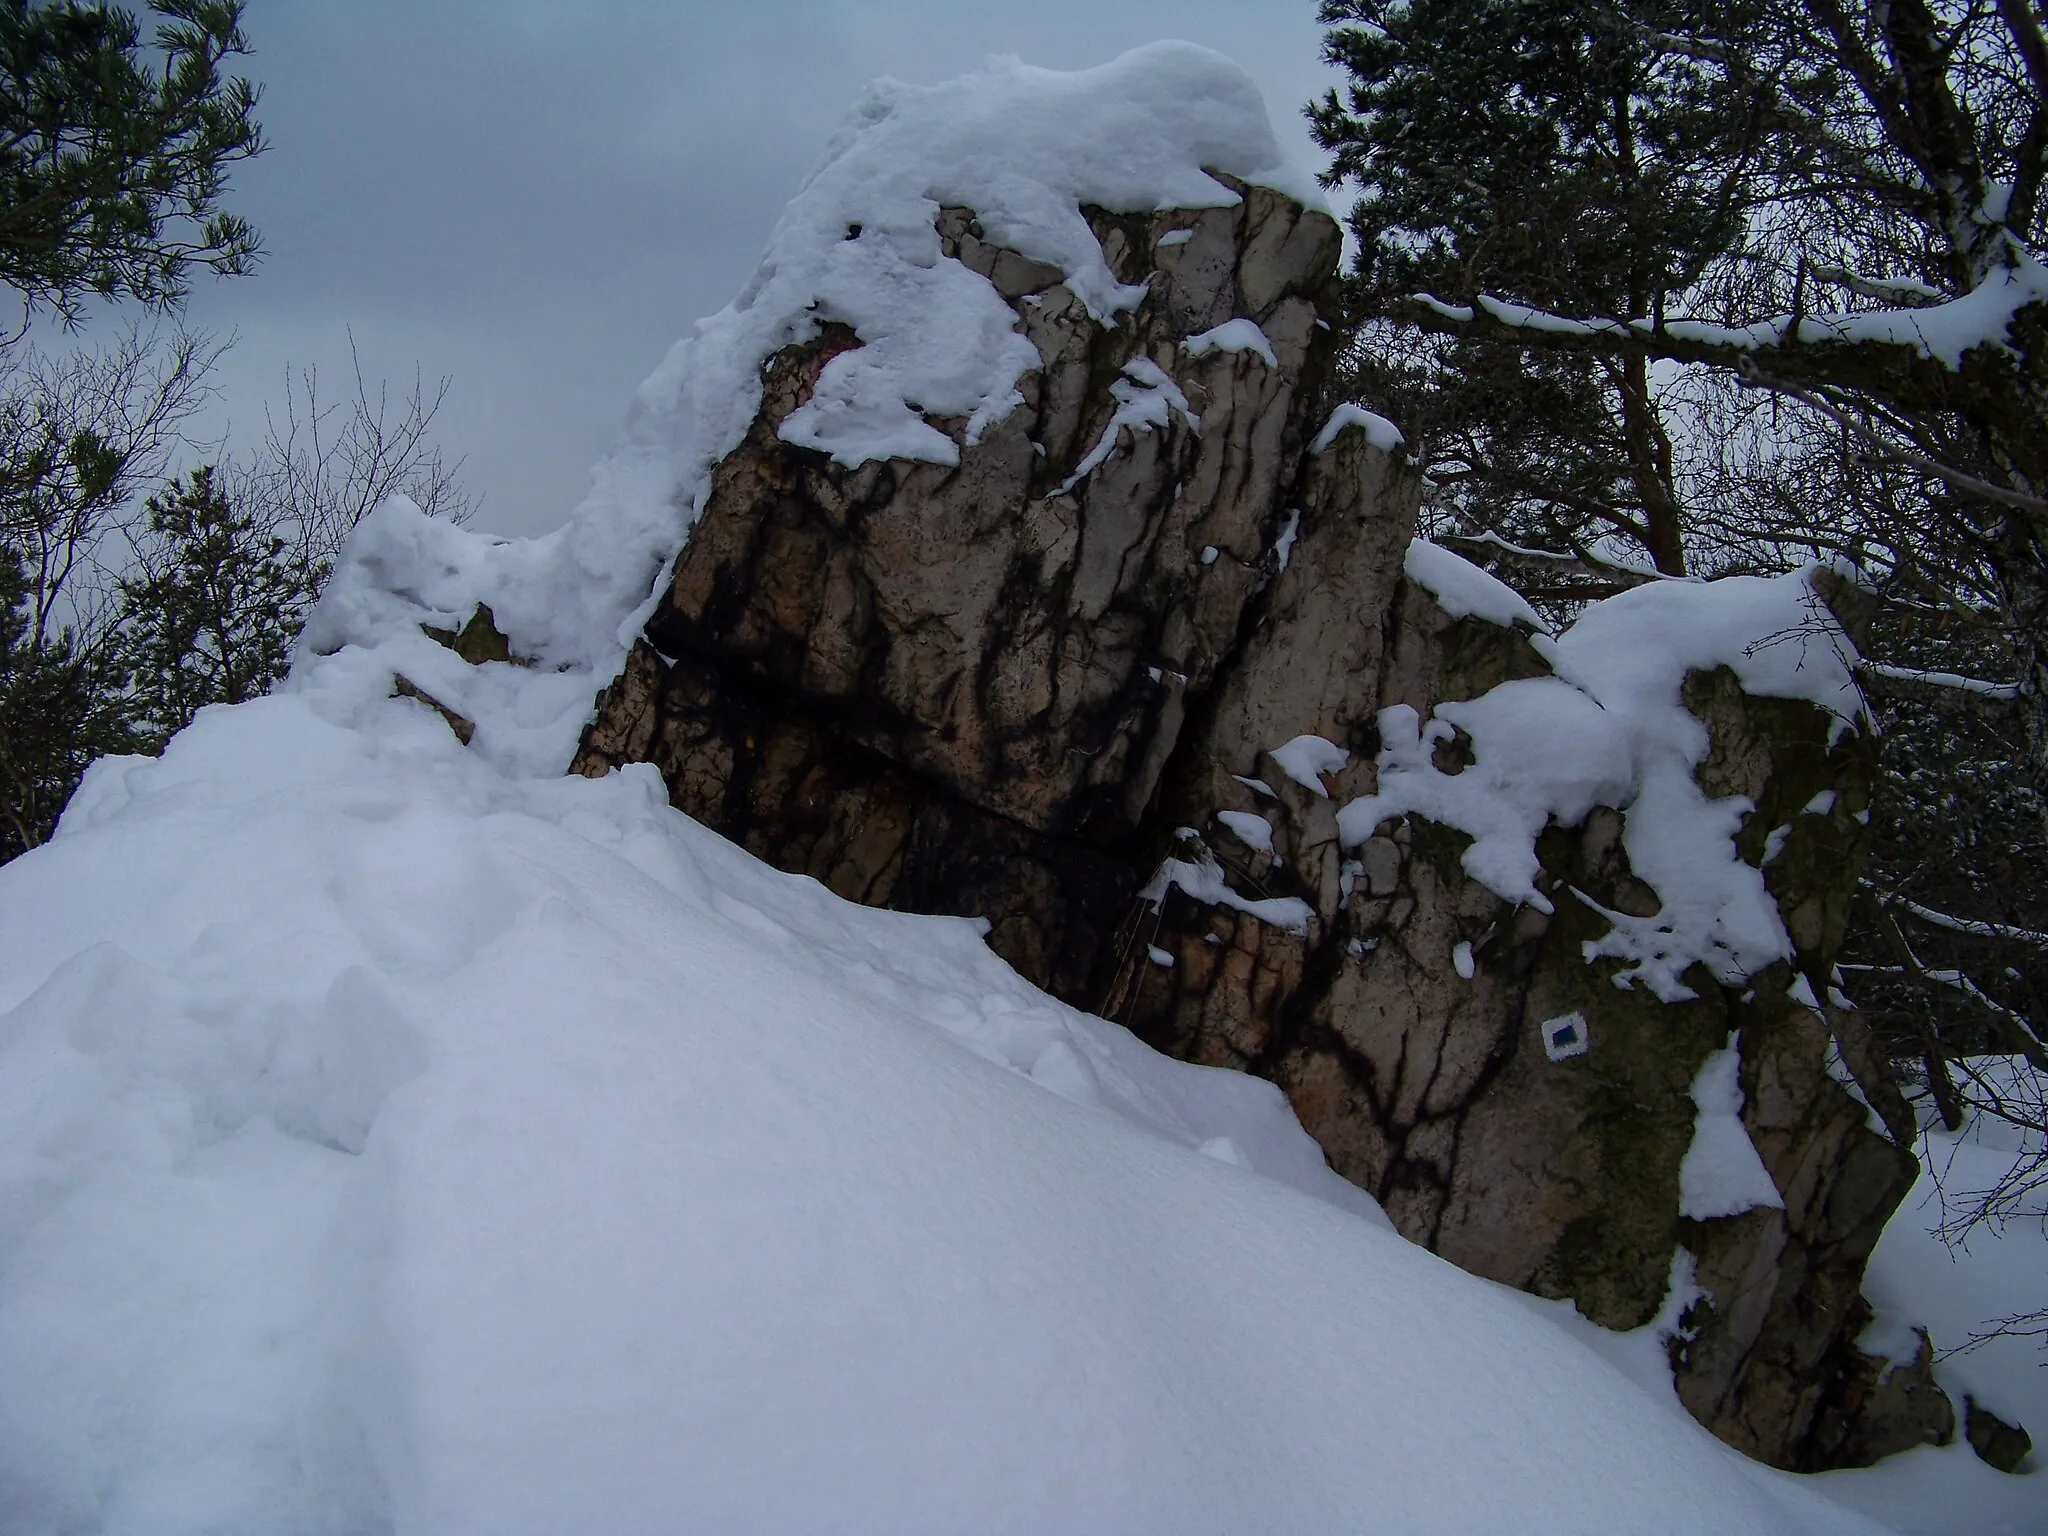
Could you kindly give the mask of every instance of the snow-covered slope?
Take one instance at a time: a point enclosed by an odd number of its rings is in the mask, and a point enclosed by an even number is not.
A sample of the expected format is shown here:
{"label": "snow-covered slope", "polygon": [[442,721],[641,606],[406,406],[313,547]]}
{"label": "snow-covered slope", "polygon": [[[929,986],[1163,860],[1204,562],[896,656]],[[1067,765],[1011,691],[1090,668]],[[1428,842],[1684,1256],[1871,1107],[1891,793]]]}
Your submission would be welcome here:
{"label": "snow-covered slope", "polygon": [[0,1506],[9,1532],[980,1530],[1779,1531],[1861,1528],[1781,1477],[1750,1466],[1506,1293],[1407,1245],[1331,1174],[1267,1084],[1171,1062],[1028,988],[982,947],[972,924],[863,910],[757,863],[668,808],[652,774],[519,782],[475,758],[420,704],[324,694],[208,711],[162,758],[98,764],[54,844],[0,870],[0,1382]]}
{"label": "snow-covered slope", "polygon": [[[2038,1323],[1964,1349],[2006,1319],[2040,1313],[2048,1285],[2048,1186],[2038,1169],[2044,1138],[2008,1123],[1977,1118],[1952,1135],[1932,1121],[1925,1150],[1930,1167],[1891,1221],[1870,1262],[1865,1289],[1879,1315],[1862,1342],[1871,1350],[1909,1358],[1920,1342],[1912,1330],[1924,1326],[1943,1355],[1935,1374],[1962,1414],[1966,1397],[2032,1433],[2036,1447],[2017,1476],[1998,1473],[1978,1459],[1960,1433],[1951,1446],[1919,1448],[1866,1470],[1826,1474],[1815,1486],[1845,1503],[1871,1512],[1910,1536],[1984,1532],[2031,1536],[2048,1531],[2048,1434],[2048,1343]],[[1978,1058],[1970,1068],[2023,1118],[2043,1119],[2040,1080],[2016,1058]],[[2001,1219],[1976,1227],[1951,1247],[1936,1229],[1971,1212],[1984,1193],[2001,1185],[2021,1160],[2038,1171],[2000,1202]]]}

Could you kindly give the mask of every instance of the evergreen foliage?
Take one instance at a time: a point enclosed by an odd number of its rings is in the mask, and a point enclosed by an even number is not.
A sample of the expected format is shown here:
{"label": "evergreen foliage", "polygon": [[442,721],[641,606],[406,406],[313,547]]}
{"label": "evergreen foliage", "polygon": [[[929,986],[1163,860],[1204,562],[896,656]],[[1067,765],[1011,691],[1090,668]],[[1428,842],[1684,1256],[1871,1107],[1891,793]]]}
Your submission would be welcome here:
{"label": "evergreen foliage", "polygon": [[154,0],[154,49],[145,47],[136,16],[118,7],[69,1],[0,0],[0,278],[32,307],[46,306],[74,320],[85,298],[130,299],[161,309],[184,297],[195,268],[228,275],[250,272],[260,251],[257,234],[244,220],[219,208],[229,168],[264,148],[253,113],[258,91],[246,80],[221,74],[225,59],[249,52],[241,28],[242,0]]}
{"label": "evergreen foliage", "polygon": [[32,591],[18,554],[0,544],[0,863],[44,842],[88,763],[103,753],[133,750],[136,743],[122,700],[122,679],[111,657],[80,644],[76,633],[66,628],[40,637],[34,633]]}
{"label": "evergreen foliage", "polygon": [[[1756,145],[1770,102],[1753,84],[1657,47],[1598,0],[1329,0],[1327,57],[1351,78],[1308,110],[1318,143],[1333,154],[1326,182],[1353,181],[1361,190],[1348,221],[1359,244],[1350,300],[1362,318],[1381,320],[1417,292],[1467,306],[1481,295],[1540,310],[1661,317],[1741,242],[1750,212],[1765,192]],[[1685,572],[1687,549],[1671,437],[1646,357],[1544,353],[1478,336],[1437,337],[1375,324],[1354,359],[1368,390],[1435,445],[1434,480],[1445,505],[1516,538],[1590,557],[1596,540],[1617,536],[1670,575]],[[1690,7],[1725,34],[1748,23],[1749,0]]]}
{"label": "evergreen foliage", "polygon": [[[1427,289],[1461,302],[1482,291],[1545,308],[1632,314],[1652,313],[1689,288],[1742,237],[1745,215],[1760,192],[1754,143],[1764,104],[1743,84],[1692,60],[1659,51],[1604,4],[1516,0],[1329,0],[1321,18],[1334,27],[1325,55],[1352,77],[1342,104],[1334,90],[1309,111],[1317,140],[1332,153],[1329,180],[1355,180],[1362,189],[1349,220],[1360,242],[1357,275],[1362,297],[1383,301]],[[1692,8],[1724,35],[1747,22],[1739,2]]]}
{"label": "evergreen foliage", "polygon": [[285,674],[294,642],[326,571],[324,564],[309,564],[286,538],[229,502],[217,484],[215,467],[203,465],[155,492],[146,502],[146,539],[140,552],[141,574],[122,582],[119,648],[123,669],[131,679],[127,710],[144,745],[155,751],[205,705],[237,703],[261,695]]}

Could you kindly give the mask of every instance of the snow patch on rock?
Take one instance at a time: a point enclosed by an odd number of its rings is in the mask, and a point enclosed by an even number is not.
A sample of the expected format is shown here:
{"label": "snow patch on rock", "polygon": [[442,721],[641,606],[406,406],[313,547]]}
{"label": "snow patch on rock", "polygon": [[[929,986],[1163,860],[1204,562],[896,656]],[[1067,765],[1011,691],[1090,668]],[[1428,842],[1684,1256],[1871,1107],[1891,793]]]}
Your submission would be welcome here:
{"label": "snow patch on rock", "polygon": [[1064,496],[1115,451],[1121,431],[1128,429],[1135,433],[1167,428],[1174,412],[1179,413],[1192,431],[1200,434],[1200,417],[1191,411],[1188,400],[1173,379],[1147,357],[1135,357],[1124,365],[1121,376],[1109,385],[1117,406],[1095,444],[1053,493]]}
{"label": "snow patch on rock", "polygon": [[1290,780],[1323,798],[1329,798],[1328,789],[1322,784],[1322,775],[1340,772],[1349,762],[1350,752],[1315,734],[1304,733],[1269,751],[1269,755]]}
{"label": "snow patch on rock", "polygon": [[1315,911],[1299,897],[1249,899],[1231,888],[1221,863],[1192,828],[1182,828],[1178,844],[1180,856],[1165,859],[1151,881],[1139,893],[1139,898],[1156,906],[1171,888],[1178,888],[1194,900],[1209,905],[1218,905],[1241,911],[1263,923],[1295,935],[1306,935]]}
{"label": "snow patch on rock", "polygon": [[1225,810],[1217,812],[1217,819],[1246,845],[1258,852],[1271,854],[1274,848],[1272,826],[1266,818],[1255,813]]}
{"label": "snow patch on rock", "polygon": [[1398,427],[1386,417],[1353,403],[1346,403],[1338,406],[1309,445],[1311,454],[1319,455],[1327,450],[1344,430],[1355,428],[1363,431],[1371,445],[1383,451],[1391,453],[1405,446],[1405,438]]}
{"label": "snow patch on rock", "polygon": [[1240,353],[1249,352],[1260,357],[1269,369],[1277,369],[1279,365],[1269,339],[1254,320],[1240,317],[1225,322],[1218,326],[1182,341],[1180,346],[1192,357],[1202,357],[1214,352]]}
{"label": "snow patch on rock", "polygon": [[1430,593],[1439,607],[1454,618],[1473,617],[1504,627],[1511,627],[1519,621],[1538,633],[1548,634],[1551,628],[1525,599],[1501,580],[1450,550],[1419,537],[1412,540],[1404,558],[1404,574]]}
{"label": "snow patch on rock", "polygon": [[1731,1216],[1759,1207],[1783,1209],[1784,1202],[1740,1119],[1744,1100],[1739,1079],[1741,1065],[1737,1037],[1731,1034],[1726,1047],[1711,1054],[1696,1075],[1689,1091],[1697,1107],[1694,1136],[1680,1167],[1680,1214],[1688,1219],[1705,1220]]}
{"label": "snow patch on rock", "polygon": [[[1751,804],[1738,797],[1710,801],[1693,776],[1710,749],[1706,727],[1682,706],[1687,675],[1726,665],[1752,695],[1808,700],[1831,713],[1836,730],[1856,728],[1865,716],[1853,676],[1855,650],[1812,589],[1809,571],[1776,577],[1652,583],[1594,604],[1563,635],[1531,639],[1555,669],[1555,677],[1513,680],[1476,699],[1439,704],[1426,722],[1407,704],[1382,710],[1379,790],[1342,806],[1337,822],[1345,846],[1358,846],[1388,819],[1417,813],[1471,835],[1463,868],[1502,898],[1552,911],[1551,899],[1537,887],[1536,841],[1546,824],[1577,825],[1596,804],[1622,810],[1629,866],[1660,898],[1656,916],[1638,917],[1601,908],[1611,931],[1585,946],[1588,961],[1610,956],[1627,962],[1616,983],[1642,982],[1666,1002],[1696,995],[1681,978],[1697,962],[1721,982],[1739,982],[1793,950],[1760,870],[1740,859],[1734,842]],[[1436,767],[1435,748],[1461,730],[1471,739],[1473,762],[1448,774]]]}

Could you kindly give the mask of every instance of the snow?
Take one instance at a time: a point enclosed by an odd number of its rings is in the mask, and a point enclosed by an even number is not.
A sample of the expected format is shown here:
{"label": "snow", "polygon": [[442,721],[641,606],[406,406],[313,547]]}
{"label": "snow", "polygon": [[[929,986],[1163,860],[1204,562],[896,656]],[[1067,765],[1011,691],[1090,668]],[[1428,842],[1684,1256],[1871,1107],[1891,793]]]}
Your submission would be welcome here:
{"label": "snow", "polygon": [[1326,451],[1343,431],[1354,427],[1363,431],[1371,445],[1385,452],[1391,453],[1405,446],[1405,438],[1397,426],[1385,417],[1354,403],[1343,403],[1337,407],[1310,443],[1310,454],[1319,455]]}
{"label": "snow", "polygon": [[1460,941],[1453,946],[1452,956],[1454,969],[1460,978],[1469,981],[1476,976],[1476,964],[1470,941]]}
{"label": "snow", "polygon": [[[1896,1143],[1897,1138],[1869,1100],[1841,1052],[1838,1039],[1830,1035],[1824,1067],[1829,1076],[1840,1085],[1850,1098],[1865,1110],[1864,1125],[1871,1133]],[[1837,1007],[1854,1007],[1831,987],[1831,999]],[[1871,1348],[1859,1340],[1859,1347]]]}
{"label": "snow", "polygon": [[[1419,813],[1473,837],[1462,857],[1465,870],[1504,899],[1551,911],[1553,903],[1538,889],[1535,844],[1546,824],[1577,825],[1596,804],[1621,809],[1630,868],[1659,896],[1661,911],[1647,919],[1598,908],[1611,924],[1609,934],[1586,945],[1587,960],[1613,956],[1628,963],[1614,978],[1620,986],[1642,982],[1666,1002],[1695,995],[1681,976],[1700,962],[1719,980],[1733,984],[1791,953],[1790,940],[1758,869],[1739,859],[1734,840],[1752,806],[1740,797],[1709,801],[1693,777],[1710,746],[1704,726],[1682,707],[1685,676],[1726,665],[1751,695],[1809,700],[1831,713],[1835,730],[1852,728],[1863,719],[1853,648],[1812,591],[1808,572],[1782,576],[1648,584],[1595,603],[1561,636],[1532,638],[1557,675],[1506,682],[1477,699],[1439,704],[1426,722],[1407,704],[1382,709],[1379,789],[1340,808],[1337,824],[1345,847],[1360,845],[1389,819]],[[1433,753],[1456,729],[1471,738],[1473,763],[1457,773],[1439,771]]]}
{"label": "snow", "polygon": [[1254,813],[1226,810],[1217,812],[1217,819],[1222,823],[1247,846],[1261,853],[1272,854],[1274,845],[1272,827],[1265,817]]}
{"label": "snow", "polygon": [[1551,628],[1519,593],[1497,578],[1450,550],[1419,537],[1412,539],[1404,557],[1404,572],[1409,579],[1429,591],[1439,607],[1453,618],[1475,617],[1506,628],[1520,622],[1539,633],[1548,634]]}
{"label": "snow", "polygon": [[[1826,1474],[1814,1482],[1829,1495],[1911,1536],[1945,1536],[1966,1531],[2038,1534],[2048,1529],[2048,1506],[2042,1496],[2044,1426],[2048,1426],[2048,1378],[2039,1337],[1999,1337],[1959,1354],[1950,1354],[2003,1318],[2041,1308],[2041,1277],[2048,1272],[2048,1205],[2038,1184],[2002,1224],[1978,1228],[1953,1249],[1936,1234],[1946,1216],[1967,1210],[1975,1193],[1992,1187],[2022,1159],[2040,1153],[2040,1138],[1998,1121],[1974,1117],[1954,1136],[1935,1125],[1927,1130],[1927,1169],[1888,1226],[1871,1258],[1864,1289],[1878,1316],[1859,1344],[1875,1353],[1909,1359],[1919,1343],[1912,1329],[1925,1326],[1937,1350],[1935,1377],[1955,1402],[1959,1421],[1956,1442],[1945,1448],[1923,1447],[1864,1470]],[[2016,1477],[1983,1465],[1963,1440],[1960,1421],[1965,1394],[2032,1433],[2037,1446]],[[2027,1080],[2027,1067],[2012,1058],[1979,1057],[1965,1064],[1991,1082],[2016,1088]]]}
{"label": "snow", "polygon": [[[878,80],[855,106],[778,222],[742,295],[676,345],[639,391],[620,444],[594,472],[592,490],[562,529],[542,539],[506,541],[436,523],[395,497],[356,530],[303,644],[308,655],[357,647],[360,665],[394,669],[477,723],[485,754],[517,772],[559,772],[569,761],[596,691],[615,676],[708,492],[710,468],[741,441],[760,407],[763,363],[780,349],[815,338],[827,321],[851,326],[861,342],[824,366],[812,398],[780,424],[780,436],[850,465],[888,456],[953,465],[960,445],[930,419],[962,418],[969,443],[1021,401],[1016,383],[1041,360],[994,286],[942,252],[934,222],[942,206],[971,206],[987,239],[1055,267],[1093,316],[1107,324],[1142,300],[1145,288],[1118,282],[1081,210],[1085,203],[1123,214],[1229,206],[1241,201],[1210,169],[1326,207],[1312,174],[1288,162],[1251,77],[1225,57],[1186,42],[1158,42],[1071,74],[998,58],[979,71],[933,87]],[[442,669],[442,683],[466,692],[459,704],[412,670],[436,666],[416,626],[458,627],[484,602],[517,653],[557,676],[553,686],[511,686]],[[1186,408],[1155,381],[1137,378],[1153,396]]]}
{"label": "snow", "polygon": [[1672,1257],[1665,1298],[1654,1319],[1641,1327],[1625,1332],[1612,1331],[1589,1322],[1570,1301],[1549,1301],[1526,1295],[1523,1302],[1534,1312],[1564,1328],[1616,1366],[1655,1400],[1667,1404],[1676,1400],[1669,1364],[1669,1342],[1684,1330],[1684,1313],[1705,1293],[1697,1282],[1697,1257],[1678,1246]]}
{"label": "snow", "polygon": [[1279,365],[1269,340],[1255,321],[1247,318],[1234,318],[1214,328],[1183,340],[1180,345],[1190,356],[1198,358],[1216,352],[1237,353],[1250,352],[1260,357],[1269,369],[1277,369]]}
{"label": "snow", "polygon": [[1301,515],[1300,508],[1287,508],[1273,551],[1277,570],[1283,572],[1288,568],[1293,548],[1298,536]]}
{"label": "snow", "polygon": [[1244,1166],[1242,1156],[1228,1137],[1217,1137],[1203,1143],[1198,1149],[1201,1153],[1233,1166]]}
{"label": "snow", "polygon": [[1857,656],[1848,639],[1812,588],[1810,570],[1769,577],[1739,576],[1707,582],[1663,582],[1635,588],[1589,605],[1576,623],[1555,642],[1554,666],[1609,703],[1647,710],[1675,703],[1686,672],[1728,666],[1752,696],[1806,700],[1853,728],[1866,714],[1853,674]]}
{"label": "snow", "polygon": [[1064,495],[1109,457],[1116,448],[1121,430],[1144,432],[1168,427],[1172,413],[1179,412],[1192,431],[1200,433],[1200,418],[1190,410],[1187,398],[1170,376],[1147,357],[1133,357],[1109,387],[1117,406],[1096,443],[1052,494]]}
{"label": "snow", "polygon": [[1696,1108],[1694,1135],[1680,1167],[1680,1215],[1695,1221],[1736,1215],[1758,1207],[1782,1209],[1784,1204],[1741,1120],[1740,1056],[1736,1037],[1731,1035],[1725,1048],[1710,1054],[1697,1073],[1690,1089]]}
{"label": "snow", "polygon": [[[1475,301],[1476,307],[1504,324],[1518,328],[1554,334],[1581,335],[1625,332],[1627,327],[1608,319],[1585,321],[1572,320],[1522,305],[1481,294]],[[1472,313],[1468,310],[1461,318],[1470,319]]]}
{"label": "snow", "polygon": [[1901,897],[1885,897],[1886,901],[1937,927],[1977,936],[2020,941],[2048,947],[2048,933],[2017,926],[1972,919],[1962,919]]}
{"label": "snow", "polygon": [[1798,327],[1798,340],[1809,343],[1840,339],[1845,342],[1869,341],[1908,346],[1951,369],[1959,369],[1967,352],[1986,345],[2008,351],[2011,324],[2019,309],[2048,299],[2048,274],[2035,260],[2018,253],[2014,264],[1996,269],[1973,292],[1941,304],[1882,308],[1869,312],[1804,316]]}
{"label": "snow", "polygon": [[1292,781],[1326,799],[1329,792],[1321,782],[1321,775],[1340,772],[1351,759],[1348,751],[1317,735],[1304,733],[1269,751],[1272,759]]}
{"label": "snow", "polygon": [[1870,674],[1892,680],[1916,683],[1976,694],[1989,698],[2014,699],[2020,695],[2017,684],[1995,682],[1942,671],[1932,671],[1866,662],[1862,669]]}
{"label": "snow", "polygon": [[1177,888],[1199,903],[1229,907],[1290,934],[1305,935],[1314,916],[1313,908],[1297,897],[1249,899],[1231,888],[1221,863],[1192,828],[1182,828],[1177,846],[1186,857],[1168,857],[1138,896],[1155,906],[1163,901],[1169,888]]}
{"label": "snow", "polygon": [[1685,319],[1573,319],[1486,295],[1478,295],[1473,306],[1449,304],[1425,293],[1411,297],[1447,319],[1468,324],[1479,310],[1505,326],[1559,335],[1600,336],[1660,333],[1681,340],[1753,352],[1784,344],[1790,338],[1807,345],[1868,342],[1906,347],[1955,371],[1968,353],[1983,346],[2010,352],[2011,325],[2021,308],[2048,300],[2048,270],[2024,250],[2011,246],[2009,263],[1998,267],[1973,291],[1939,304],[1910,303],[1871,310],[1780,316],[1740,326]]}
{"label": "snow", "polygon": [[[1426,725],[1411,705],[1392,705],[1378,714],[1382,739],[1379,791],[1347,802],[1338,813],[1339,837],[1346,848],[1362,844],[1387,820],[1415,813],[1465,832],[1474,839],[1461,856],[1466,872],[1505,899],[1552,911],[1552,902],[1537,889],[1536,841],[1549,821],[1575,826],[1596,805],[1626,801],[1633,783],[1633,764],[1625,738],[1595,699],[1559,679],[1511,680],[1477,699],[1440,704]],[[1474,761],[1459,773],[1442,774],[1432,761],[1435,744],[1451,739],[1462,728],[1472,741]]]}
{"label": "snow", "polygon": [[1816,266],[1812,275],[1825,281],[1841,284],[1856,292],[1889,300],[1918,301],[1922,303],[1939,303],[1945,297],[1939,289],[1916,279],[1852,273],[1845,269]]}
{"label": "snow", "polygon": [[1396,1238],[1366,1198],[1331,1175],[1270,1084],[1161,1059],[1119,1029],[1048,1000],[991,956],[973,923],[864,910],[760,864],[671,809],[653,772],[522,781],[459,746],[437,715],[402,698],[341,712],[335,693],[302,692],[204,713],[162,758],[97,765],[54,843],[0,870],[0,1379],[36,1387],[0,1395],[0,1500],[13,1530],[257,1533],[729,1529],[1783,1531],[1869,1528],[1713,1442],[1521,1302]]}

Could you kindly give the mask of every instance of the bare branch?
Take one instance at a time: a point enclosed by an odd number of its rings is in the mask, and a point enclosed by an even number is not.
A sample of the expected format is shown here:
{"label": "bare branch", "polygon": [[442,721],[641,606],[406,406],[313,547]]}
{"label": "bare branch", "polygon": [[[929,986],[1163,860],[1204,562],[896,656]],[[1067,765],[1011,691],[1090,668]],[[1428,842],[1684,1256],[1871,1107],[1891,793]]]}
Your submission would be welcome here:
{"label": "bare branch", "polygon": [[[1925,988],[1961,996],[1974,1005],[1993,1025],[2017,1054],[2024,1055],[2037,1071],[2048,1072],[2048,1050],[2023,1017],[1988,997],[1960,971],[1927,967],[1920,961],[1885,902],[1875,901],[1881,929],[1901,961],[1906,976]],[[1931,1026],[1921,1022],[1931,1050],[1939,1051]]]}
{"label": "bare branch", "polygon": [[431,428],[453,382],[444,377],[429,395],[417,370],[407,393],[394,399],[386,382],[371,388],[351,334],[353,393],[341,402],[323,397],[317,367],[287,372],[282,400],[265,411],[265,436],[252,457],[226,460],[222,471],[237,506],[299,547],[307,567],[330,566],[353,529],[376,507],[394,495],[405,495],[429,515],[462,524],[474,513],[475,503],[457,481],[461,460],[450,463],[431,439]]}
{"label": "bare branch", "polygon": [[1988,482],[1885,438],[1843,411],[1817,393],[1766,373],[1747,356],[1736,363],[1737,378],[1746,386],[1764,389],[1793,398],[1825,415],[1887,457],[1936,478],[1968,496],[2017,509],[2048,514],[2048,499]]}

